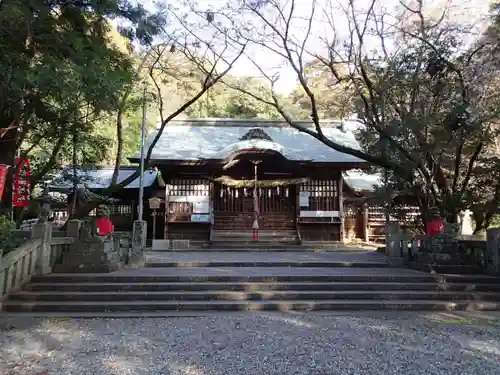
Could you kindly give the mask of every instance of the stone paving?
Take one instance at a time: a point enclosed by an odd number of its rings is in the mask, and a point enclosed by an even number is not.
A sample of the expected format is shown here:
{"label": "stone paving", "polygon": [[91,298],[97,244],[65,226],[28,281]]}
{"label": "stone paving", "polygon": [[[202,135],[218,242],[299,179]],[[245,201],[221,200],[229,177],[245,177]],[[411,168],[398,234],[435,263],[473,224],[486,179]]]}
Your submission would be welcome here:
{"label": "stone paving", "polygon": [[383,254],[371,251],[341,252],[317,252],[313,253],[299,252],[226,252],[196,252],[192,251],[180,252],[167,252],[150,252],[146,253],[145,260],[150,263],[161,262],[250,262],[260,262],[264,261],[271,262],[298,262],[302,261],[329,262],[343,262],[348,263],[361,262],[390,263],[390,258]]}
{"label": "stone paving", "polygon": [[52,277],[58,278],[62,275],[71,275],[76,278],[80,277],[84,278],[98,276],[102,278],[111,278],[115,276],[200,276],[298,276],[348,276],[352,275],[357,276],[401,276],[405,277],[419,276],[429,278],[433,277],[427,273],[413,270],[393,268],[345,268],[341,267],[333,268],[283,267],[184,267],[177,268],[174,267],[170,268],[135,268],[125,269],[109,273],[91,274],[84,273],[80,274],[51,274],[44,276],[49,279]]}
{"label": "stone paving", "polygon": [[317,315],[285,314],[239,314],[189,318],[55,320],[34,320],[26,318],[0,319],[0,374],[5,375],[125,375],[129,374],[140,375],[300,375],[396,375],[491,375],[500,373],[500,315],[395,313],[362,313]]}

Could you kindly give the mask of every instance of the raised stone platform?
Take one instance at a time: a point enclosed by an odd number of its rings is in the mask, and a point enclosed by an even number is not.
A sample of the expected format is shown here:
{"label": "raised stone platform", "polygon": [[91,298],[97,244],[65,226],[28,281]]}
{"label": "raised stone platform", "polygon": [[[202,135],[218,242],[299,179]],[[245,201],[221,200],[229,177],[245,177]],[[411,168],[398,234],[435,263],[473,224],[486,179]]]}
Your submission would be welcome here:
{"label": "raised stone platform", "polygon": [[212,253],[196,252],[172,253],[158,253],[150,252],[145,255],[147,267],[121,270],[108,273],[71,273],[37,276],[21,291],[13,294],[3,305],[6,313],[53,313],[59,316],[73,316],[80,313],[84,316],[115,313],[118,317],[123,313],[144,314],[161,316],[170,312],[202,312],[209,314],[218,311],[313,311],[372,310],[500,310],[500,280],[493,277],[470,275],[438,275],[394,267],[389,257],[375,252],[335,253],[289,253],[229,252]]}
{"label": "raised stone platform", "polygon": [[157,252],[148,252],[145,256],[145,266],[148,267],[323,267],[349,267],[364,268],[389,267],[394,265],[392,259],[380,253],[367,251],[335,252],[322,252],[312,253],[288,251],[288,252],[269,252],[249,251],[245,252],[239,251],[232,252],[228,251],[220,252],[189,251],[191,252],[175,252],[171,253]]}

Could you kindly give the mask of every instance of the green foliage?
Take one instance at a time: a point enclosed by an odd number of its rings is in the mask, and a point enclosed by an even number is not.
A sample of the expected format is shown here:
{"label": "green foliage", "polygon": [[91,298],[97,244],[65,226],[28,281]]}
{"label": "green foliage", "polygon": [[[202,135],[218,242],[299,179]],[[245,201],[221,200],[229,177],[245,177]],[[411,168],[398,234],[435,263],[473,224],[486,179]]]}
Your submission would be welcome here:
{"label": "green foliage", "polygon": [[500,159],[490,152],[499,134],[494,122],[498,117],[498,96],[488,85],[489,73],[483,66],[484,60],[478,56],[469,58],[470,52],[457,40],[458,36],[453,29],[429,30],[424,43],[419,40],[407,43],[381,63],[370,63],[363,67],[369,76],[363,86],[364,91],[355,103],[358,116],[366,126],[359,134],[359,138],[366,152],[393,167],[388,168],[388,191],[391,196],[402,195],[415,197],[415,204],[420,205],[425,219],[428,206],[438,206],[442,216],[454,223],[460,209],[470,208],[485,220],[498,204],[500,196],[497,184],[492,184],[500,175]]}
{"label": "green foliage", "polygon": [[0,247],[10,236],[12,231],[13,225],[12,221],[10,219],[7,215],[0,215]]}
{"label": "green foliage", "polygon": [[14,241],[13,234],[13,229],[15,225],[10,219],[8,215],[0,215],[0,258],[4,254],[14,248],[18,241]]}
{"label": "green foliage", "polygon": [[[216,85],[203,96],[196,105],[189,109],[186,114],[193,117],[210,117],[233,118],[243,118],[280,119],[281,117],[275,108],[252,97],[232,89],[227,86],[222,84]],[[260,92],[262,95],[266,91],[259,80],[249,77],[239,77],[239,78],[228,76],[225,81],[233,85],[240,87],[252,92]]]}
{"label": "green foliage", "polygon": [[[75,133],[82,163],[100,161],[110,144],[109,138],[96,134],[94,130],[108,114],[114,112],[122,95],[123,88],[134,80],[134,62],[129,50],[131,42],[149,43],[154,35],[164,26],[165,20],[157,15],[151,15],[141,6],[133,6],[128,1],[116,0],[73,2],[58,0],[48,2],[41,0],[3,0],[0,6],[0,79],[0,129],[12,125],[20,125],[22,130],[18,140],[15,139],[15,132],[11,132],[9,148],[19,148],[33,160],[35,182],[57,163],[71,160]],[[128,26],[119,29],[128,39],[120,37],[110,22],[111,19],[126,20]],[[13,160],[0,160],[11,165]]]}
{"label": "green foliage", "polygon": [[[354,93],[347,84],[341,83],[334,76],[328,66],[316,59],[306,63],[305,72],[305,76],[307,80],[307,85],[309,89],[315,96],[315,107],[321,119],[340,119],[348,117],[354,112],[353,99]],[[296,115],[300,119],[310,120],[313,107],[310,98],[304,89],[302,85],[298,85],[296,89],[290,94],[289,100],[300,109]]]}

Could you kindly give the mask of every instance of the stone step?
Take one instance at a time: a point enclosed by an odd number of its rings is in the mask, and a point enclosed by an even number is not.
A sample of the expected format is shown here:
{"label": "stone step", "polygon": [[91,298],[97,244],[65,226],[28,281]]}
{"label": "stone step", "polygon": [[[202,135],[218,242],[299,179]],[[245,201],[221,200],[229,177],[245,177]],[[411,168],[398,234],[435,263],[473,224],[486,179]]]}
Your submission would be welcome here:
{"label": "stone step", "polygon": [[277,248],[281,248],[285,247],[291,250],[290,246],[300,247],[301,245],[297,243],[297,238],[291,237],[287,239],[273,240],[262,240],[264,239],[255,240],[247,239],[249,240],[235,239],[231,240],[223,239],[212,239],[210,245],[211,247],[232,248],[238,249],[244,246],[250,247],[261,248],[269,246],[273,246]]}
{"label": "stone step", "polygon": [[372,251],[375,248],[365,245],[365,248],[349,246],[341,242],[332,241],[326,242],[310,242],[298,244],[296,238],[292,241],[287,242],[269,241],[248,241],[242,242],[213,241],[210,243],[195,243],[191,242],[191,250],[197,250],[207,252],[250,252],[254,251],[263,252],[338,252],[368,251]]}
{"label": "stone step", "polygon": [[[188,251],[200,251],[213,253],[216,252],[238,252],[242,253],[247,252],[257,252],[261,253],[276,252],[281,252],[279,253],[294,251],[292,252],[311,253],[336,252],[348,252],[359,251],[359,249],[353,249],[338,245],[333,245],[329,247],[323,246],[318,247],[301,245],[295,243],[269,243],[252,242],[250,243],[228,243],[202,244],[192,245]],[[172,249],[152,250],[148,249],[149,252],[186,252],[186,249]]]}
{"label": "stone step", "polygon": [[146,292],[177,291],[282,291],[288,290],[305,291],[366,291],[370,290],[379,291],[394,290],[417,291],[441,291],[478,292],[500,292],[500,284],[437,283],[433,282],[407,282],[403,283],[393,282],[357,282],[352,282],[139,282],[135,283],[119,282],[69,282],[61,283],[41,282],[31,283],[26,286],[25,290],[35,292],[105,292],[140,291]]}
{"label": "stone step", "polygon": [[[149,283],[206,282],[363,282],[367,283],[374,282],[397,282],[401,283],[418,282],[431,282],[442,281],[438,277],[434,277],[430,275],[392,275],[376,274],[368,276],[364,274],[321,274],[321,269],[315,269],[316,274],[286,274],[284,271],[280,276],[279,268],[267,269],[270,270],[276,270],[275,275],[267,275],[259,274],[259,270],[252,270],[253,272],[244,272],[248,270],[244,267],[238,268],[224,268],[215,268],[213,273],[205,272],[200,272],[195,274],[161,274],[157,275],[151,274],[117,274],[113,273],[103,274],[78,273],[70,274],[51,274],[44,276],[32,276],[32,282],[37,283],[82,283],[95,282]],[[200,268],[191,270],[204,270],[206,271],[211,269]],[[171,273],[175,271],[183,270],[185,269],[172,269]],[[467,279],[460,282],[469,282]],[[384,268],[390,271],[391,268]]]}
{"label": "stone step", "polygon": [[223,245],[232,246],[237,246],[250,245],[252,244],[261,246],[272,245],[290,245],[297,244],[297,236],[291,236],[287,237],[264,238],[260,237],[259,236],[258,240],[252,240],[252,237],[246,238],[212,237],[211,242],[212,246],[225,246]]}
{"label": "stone step", "polygon": [[[231,239],[252,239],[252,230],[239,232],[235,231],[212,231],[212,238]],[[263,231],[259,230],[258,235],[259,233],[259,238],[265,239],[284,238],[294,237],[297,235],[296,231],[291,230],[289,231]]]}
{"label": "stone step", "polygon": [[448,275],[430,274],[414,271],[389,268],[330,268],[258,267],[220,267],[216,268],[169,268],[165,269],[157,268],[131,269],[104,274],[100,273],[76,273],[37,275],[32,277],[31,282],[171,282],[205,282],[209,281],[232,282],[267,282],[271,281],[324,282],[358,281],[363,282],[431,282],[500,284],[500,278],[482,275]]}
{"label": "stone step", "polygon": [[388,290],[382,291],[378,290],[336,291],[298,291],[294,290],[280,291],[194,291],[148,291],[138,292],[134,291],[116,292],[56,292],[52,291],[42,292],[18,292],[10,295],[6,303],[7,307],[12,302],[22,301],[31,302],[58,302],[62,303],[73,302],[87,302],[100,301],[104,303],[111,301],[220,301],[291,301],[300,300],[304,301],[339,300],[431,300],[464,301],[481,301],[485,302],[500,301],[500,293],[488,292],[409,291],[403,290]]}
{"label": "stone step", "polygon": [[146,301],[142,300],[126,301],[82,301],[78,302],[44,301],[33,302],[11,301],[4,303],[4,312],[10,313],[21,312],[29,312],[33,313],[40,312],[77,313],[92,312],[96,313],[105,312],[151,312],[174,311],[278,311],[282,312],[291,311],[328,311],[391,310],[402,310],[439,311],[462,310],[491,311],[500,309],[500,302],[466,301],[432,300],[361,300],[326,300],[316,301],[306,300],[284,301],[164,301]]}
{"label": "stone step", "polygon": [[267,267],[285,267],[308,268],[341,268],[349,267],[352,268],[379,268],[392,267],[388,262],[351,262],[351,263],[331,261],[247,261],[208,261],[172,262],[161,260],[159,261],[150,262],[146,261],[145,267],[156,268],[166,268],[173,267],[184,268],[207,267]]}

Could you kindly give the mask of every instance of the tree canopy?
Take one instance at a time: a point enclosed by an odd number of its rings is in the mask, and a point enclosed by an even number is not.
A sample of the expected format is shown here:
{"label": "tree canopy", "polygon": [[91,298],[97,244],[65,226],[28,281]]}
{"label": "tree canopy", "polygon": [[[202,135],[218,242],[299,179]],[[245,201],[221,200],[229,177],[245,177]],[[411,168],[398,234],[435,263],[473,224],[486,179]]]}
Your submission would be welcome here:
{"label": "tree canopy", "polygon": [[[190,1],[152,13],[125,0],[83,1],[4,0],[0,5],[0,76],[1,144],[3,151],[0,162],[11,166],[16,152],[29,156],[35,171],[32,182],[38,182],[54,167],[62,163],[121,165],[138,148],[143,92],[147,95],[148,127],[159,125],[160,133],[176,116],[259,118],[282,119],[332,148],[368,160],[376,172],[385,171],[386,187],[377,197],[390,204],[397,195],[411,196],[419,206],[424,220],[430,207],[438,207],[442,215],[454,222],[460,209],[472,209],[479,229],[488,226],[497,210],[500,199],[499,120],[498,67],[499,5],[492,6],[490,27],[477,30],[464,19],[453,18],[446,6],[441,13],[425,7],[422,2],[402,2],[393,10],[388,10],[380,0],[372,0],[362,6],[351,0],[339,4],[328,1],[321,5],[314,0],[305,5],[296,1],[265,0],[259,1],[236,0],[210,12]],[[358,117],[360,148],[349,148],[326,137],[321,130],[321,119],[344,118]],[[288,95],[276,89],[277,75],[251,57],[249,45],[278,58],[295,73],[298,86]],[[231,75],[231,68],[242,57],[253,63],[261,75],[257,77]],[[309,118],[316,127],[305,129],[295,122]],[[9,207],[9,184],[8,180],[1,205]],[[324,36],[317,33],[319,23],[325,30]]]}
{"label": "tree canopy", "polygon": [[[299,86],[290,97],[300,108],[299,116],[291,111],[276,90],[276,76],[265,70],[256,60],[251,60],[269,82],[271,93],[266,95],[239,86],[240,91],[274,107],[290,125],[313,136],[332,148],[372,162],[375,170],[385,171],[388,179],[383,200],[390,202],[397,195],[411,195],[420,207],[424,222],[430,207],[437,207],[443,216],[454,222],[460,209],[473,209],[479,227],[485,227],[498,206],[500,195],[500,186],[485,180],[497,175],[500,166],[496,151],[498,138],[497,41],[495,43],[498,15],[494,15],[494,23],[486,32],[469,25],[465,17],[459,20],[451,16],[449,7],[440,12],[424,7],[423,2],[401,2],[395,10],[389,12],[381,1],[374,0],[362,5],[350,0],[340,4],[327,1],[324,5],[312,0],[308,7],[296,1],[242,1],[218,10],[227,19],[239,19],[228,26],[229,35],[238,34],[243,39],[280,59],[295,72]],[[360,122],[359,135],[361,148],[354,149],[334,142],[323,134],[320,121],[329,117],[346,118],[356,114]],[[305,115],[315,123],[314,129],[304,129],[294,122]],[[313,32],[317,23],[325,27],[321,36]],[[342,30],[336,26],[341,23],[345,25]],[[253,19],[251,29],[247,21]]]}
{"label": "tree canopy", "polygon": [[[86,156],[102,157],[101,148],[106,145],[105,140],[90,131],[94,121],[103,114],[114,109],[124,85],[133,79],[133,62],[130,55],[111,42],[112,18],[127,19],[129,26],[120,30],[129,37],[128,42],[150,42],[158,28],[165,22],[161,18],[148,14],[141,6],[133,6],[126,1],[109,0],[105,1],[83,1],[79,2],[31,0],[5,0],[0,5],[0,64],[3,68],[0,72],[0,102],[2,138],[2,154],[0,162],[13,167],[16,150],[38,148],[40,155],[40,171],[35,177],[41,177],[60,154],[67,152],[74,135],[80,136],[80,141],[87,144],[89,151]],[[9,178],[1,202],[2,206],[9,207],[11,192]],[[51,150],[46,154],[42,150]]]}

